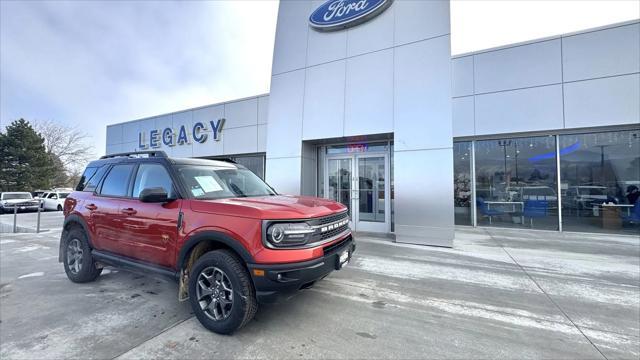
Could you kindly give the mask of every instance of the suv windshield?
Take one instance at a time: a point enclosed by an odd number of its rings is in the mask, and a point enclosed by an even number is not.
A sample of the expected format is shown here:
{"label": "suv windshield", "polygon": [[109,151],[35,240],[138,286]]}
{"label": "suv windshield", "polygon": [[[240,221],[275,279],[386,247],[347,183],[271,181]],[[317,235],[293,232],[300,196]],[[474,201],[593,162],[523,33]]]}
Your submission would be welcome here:
{"label": "suv windshield", "polygon": [[213,166],[198,166],[186,165],[177,167],[178,172],[183,180],[188,190],[194,198],[206,200],[215,199],[239,197],[248,197],[276,195],[275,191],[262,181],[259,177],[249,170],[244,168],[225,168]]}
{"label": "suv windshield", "polygon": [[5,200],[24,199],[32,199],[32,197],[30,193],[9,193],[5,194],[2,194],[2,199]]}

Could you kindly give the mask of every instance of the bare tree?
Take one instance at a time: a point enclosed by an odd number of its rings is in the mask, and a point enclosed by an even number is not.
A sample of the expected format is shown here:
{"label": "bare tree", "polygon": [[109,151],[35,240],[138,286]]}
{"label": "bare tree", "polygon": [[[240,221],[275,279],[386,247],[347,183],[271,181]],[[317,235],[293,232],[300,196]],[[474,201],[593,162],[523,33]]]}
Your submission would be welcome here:
{"label": "bare tree", "polygon": [[44,144],[47,152],[56,156],[67,174],[73,174],[83,170],[82,169],[93,155],[91,146],[86,144],[89,139],[88,135],[77,128],[64,125],[48,120],[44,121],[34,121],[33,125],[35,129],[44,139]]}

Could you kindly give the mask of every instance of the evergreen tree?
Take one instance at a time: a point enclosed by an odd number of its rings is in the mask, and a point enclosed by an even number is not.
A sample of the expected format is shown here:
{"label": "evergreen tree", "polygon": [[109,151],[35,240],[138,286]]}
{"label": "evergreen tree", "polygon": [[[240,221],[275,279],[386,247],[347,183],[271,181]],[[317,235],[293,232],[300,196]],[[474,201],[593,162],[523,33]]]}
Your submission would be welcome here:
{"label": "evergreen tree", "polygon": [[46,152],[43,139],[25,119],[18,119],[7,126],[4,133],[0,131],[0,191],[32,191],[38,189],[48,189],[51,185],[51,180],[55,174],[53,163],[50,155]]}

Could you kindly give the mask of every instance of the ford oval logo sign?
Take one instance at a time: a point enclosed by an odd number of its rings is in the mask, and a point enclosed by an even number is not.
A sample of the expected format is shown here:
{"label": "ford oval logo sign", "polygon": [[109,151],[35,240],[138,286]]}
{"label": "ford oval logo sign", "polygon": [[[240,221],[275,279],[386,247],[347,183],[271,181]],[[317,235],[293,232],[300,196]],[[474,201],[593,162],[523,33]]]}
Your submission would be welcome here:
{"label": "ford oval logo sign", "polygon": [[329,0],[316,9],[309,17],[310,25],[315,29],[324,31],[337,30],[357,25],[366,21],[376,16],[386,9],[391,4],[392,0]]}

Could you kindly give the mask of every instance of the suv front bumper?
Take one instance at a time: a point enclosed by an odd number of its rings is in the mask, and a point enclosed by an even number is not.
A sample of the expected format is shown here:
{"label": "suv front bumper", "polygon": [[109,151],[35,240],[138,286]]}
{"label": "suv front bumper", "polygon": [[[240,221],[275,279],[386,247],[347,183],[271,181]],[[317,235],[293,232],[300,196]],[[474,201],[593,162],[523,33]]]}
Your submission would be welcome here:
{"label": "suv front bumper", "polygon": [[6,204],[8,205],[0,206],[0,210],[3,212],[14,212],[17,207],[17,212],[28,211],[38,211],[39,205],[40,204],[20,204],[16,205],[12,204]]}
{"label": "suv front bumper", "polygon": [[[271,303],[276,302],[282,297],[286,297],[299,290],[311,287],[317,281],[323,278],[333,271],[338,269],[342,266],[339,262],[340,255],[347,251],[349,262],[354,251],[355,253],[356,244],[351,234],[338,243],[325,247],[325,253],[323,257],[303,262],[282,264],[265,265],[261,264],[247,264],[256,290],[256,295],[260,303]],[[256,276],[256,270],[265,272],[262,276]]]}

